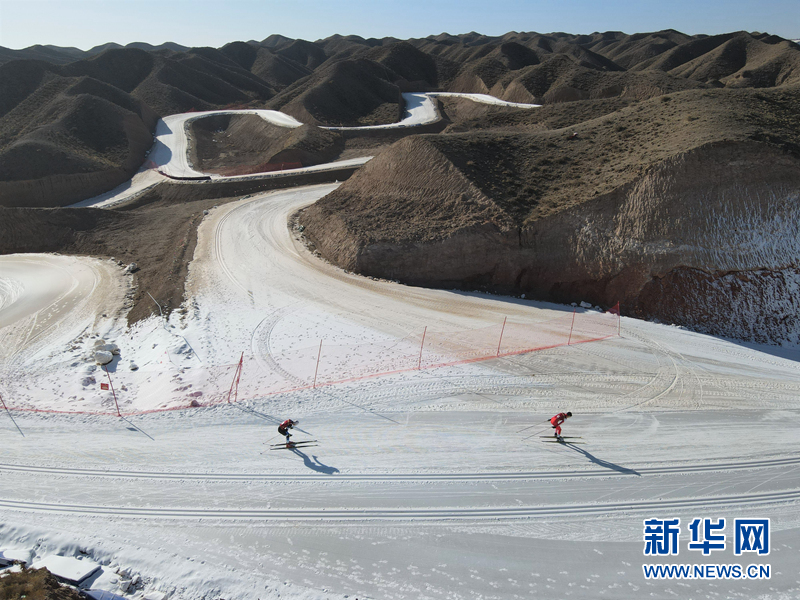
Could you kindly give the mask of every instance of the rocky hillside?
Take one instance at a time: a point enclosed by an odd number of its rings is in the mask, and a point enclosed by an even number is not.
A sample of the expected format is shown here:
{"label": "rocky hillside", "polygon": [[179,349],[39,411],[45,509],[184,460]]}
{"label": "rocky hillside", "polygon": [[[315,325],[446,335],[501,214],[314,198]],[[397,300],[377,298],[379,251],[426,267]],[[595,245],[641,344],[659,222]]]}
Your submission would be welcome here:
{"label": "rocky hillside", "polygon": [[[800,342],[797,285],[800,280],[800,251],[796,229],[800,210],[800,87],[791,86],[768,90],[738,89],[690,90],[636,102],[601,100],[560,104],[537,111],[499,114],[479,128],[468,122],[437,136],[420,136],[398,142],[327,197],[303,212],[299,219],[309,239],[324,256],[348,270],[420,285],[487,289],[565,302],[585,300],[608,307],[621,300],[625,313],[688,325],[703,331],[761,341]],[[577,121],[568,127],[559,127],[570,113]]]}

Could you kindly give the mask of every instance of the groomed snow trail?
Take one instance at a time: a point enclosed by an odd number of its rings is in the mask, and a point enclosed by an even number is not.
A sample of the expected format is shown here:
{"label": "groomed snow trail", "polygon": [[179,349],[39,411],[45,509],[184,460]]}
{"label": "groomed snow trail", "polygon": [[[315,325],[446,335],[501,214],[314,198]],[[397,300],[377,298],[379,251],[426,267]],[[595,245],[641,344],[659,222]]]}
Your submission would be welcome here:
{"label": "groomed snow trail", "polygon": [[[705,557],[686,548],[687,534],[682,533],[681,563],[771,563],[771,581],[689,581],[695,598],[786,598],[798,595],[795,549],[800,542],[799,371],[796,351],[749,347],[671,327],[622,319],[622,337],[475,364],[401,374],[316,389],[246,399],[237,404],[120,418],[14,414],[23,438],[9,420],[0,420],[0,435],[14,441],[0,447],[0,544],[23,546],[38,538],[48,548],[71,552],[77,540],[97,558],[131,567],[154,578],[150,585],[184,598],[370,597],[377,598],[671,598],[684,593],[685,582],[647,581],[642,577],[643,549],[643,518],[770,518],[772,539],[770,556],[734,558],[732,552]],[[241,352],[258,359],[248,369],[297,376],[291,353],[302,347],[390,343],[421,331],[470,331],[509,320],[547,324],[572,308],[492,296],[415,288],[350,275],[310,255],[287,227],[288,216],[336,187],[317,186],[262,195],[215,209],[202,224],[189,281],[190,299],[185,317],[174,313],[168,327],[173,337],[183,336],[199,359],[141,369],[164,369],[170,383],[151,393],[164,403],[207,365],[235,363]],[[294,439],[319,439],[317,447],[270,451],[267,444],[279,441],[276,424],[290,416],[301,420]],[[582,437],[583,446],[541,443],[551,431],[545,421],[561,409],[575,412],[564,433]],[[130,403],[147,407],[154,402],[145,392]],[[353,360],[370,361],[372,357],[353,353]]]}

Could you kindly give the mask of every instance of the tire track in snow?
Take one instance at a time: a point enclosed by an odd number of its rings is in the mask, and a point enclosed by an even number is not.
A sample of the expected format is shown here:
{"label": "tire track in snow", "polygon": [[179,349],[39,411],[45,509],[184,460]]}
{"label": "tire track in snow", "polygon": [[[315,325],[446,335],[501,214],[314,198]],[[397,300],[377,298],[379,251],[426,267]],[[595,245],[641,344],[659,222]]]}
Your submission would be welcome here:
{"label": "tire track in snow", "polygon": [[[669,385],[659,393],[629,405],[616,410],[615,412],[625,411],[640,407],[663,397],[672,391],[681,380],[680,372],[677,364],[673,357],[658,344],[652,340],[643,337],[634,333],[633,337],[647,346],[652,350],[656,349],[670,360],[672,366],[673,378]],[[659,365],[659,372],[649,383],[638,390],[629,394],[626,394],[623,398],[636,394],[642,391],[653,383],[660,380],[662,376],[662,369]],[[658,354],[654,352],[654,356],[658,357]]]}
{"label": "tire track in snow", "polygon": [[[694,404],[693,408],[700,408],[703,404],[703,385],[702,381],[693,367],[692,362],[680,353],[669,348],[655,340],[650,339],[647,343],[655,346],[671,359],[675,367],[677,374],[679,370],[678,364],[673,357],[673,355],[677,356],[681,365],[686,370],[696,379],[698,385],[696,389],[699,396],[698,400]],[[683,377],[681,377],[681,393],[679,397],[679,402],[683,397],[683,391],[686,386]],[[690,389],[690,400],[692,393]]]}
{"label": "tire track in snow", "polygon": [[274,357],[274,353],[270,345],[270,341],[273,329],[286,315],[298,310],[297,306],[287,306],[276,310],[258,324],[251,335],[251,351],[256,361],[265,372],[273,372],[277,373],[290,382],[297,386],[304,386],[309,383],[283,368]]}

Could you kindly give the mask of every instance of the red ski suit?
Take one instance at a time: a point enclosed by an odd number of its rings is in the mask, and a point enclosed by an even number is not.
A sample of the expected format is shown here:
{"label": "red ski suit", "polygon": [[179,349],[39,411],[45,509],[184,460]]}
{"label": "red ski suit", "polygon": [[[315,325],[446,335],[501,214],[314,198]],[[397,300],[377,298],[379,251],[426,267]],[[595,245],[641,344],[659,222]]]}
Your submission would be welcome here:
{"label": "red ski suit", "polygon": [[290,419],[288,419],[279,425],[278,430],[281,435],[287,436],[287,441],[291,436],[288,431],[290,429],[297,423]]}
{"label": "red ski suit", "polygon": [[561,424],[568,418],[566,413],[559,413],[550,419],[551,424],[556,431],[556,435],[561,436]]}

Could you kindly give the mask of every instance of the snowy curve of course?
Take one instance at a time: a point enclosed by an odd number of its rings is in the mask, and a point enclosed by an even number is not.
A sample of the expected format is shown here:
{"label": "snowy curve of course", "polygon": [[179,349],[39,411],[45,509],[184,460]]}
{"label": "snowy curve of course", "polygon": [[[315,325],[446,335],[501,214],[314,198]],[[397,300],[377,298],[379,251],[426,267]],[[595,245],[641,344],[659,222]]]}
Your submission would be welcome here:
{"label": "snowy curve of course", "polygon": [[[124,323],[124,300],[130,289],[130,281],[112,261],[89,258],[38,254],[0,255],[0,394],[10,399],[9,391],[16,385],[30,386],[32,392],[46,396],[60,398],[57,408],[79,410],[83,402],[84,380],[92,377],[96,368],[91,347],[85,335],[88,330],[102,334],[118,328]],[[86,345],[81,348],[81,339]],[[46,403],[41,408],[49,408]]]}
{"label": "snowy curve of course", "polygon": [[[222,110],[175,114],[160,119],[157,124],[154,144],[145,163],[133,179],[104,194],[72,205],[76,207],[107,207],[123,201],[150,188],[166,178],[230,180],[265,177],[264,173],[245,176],[224,176],[197,171],[189,164],[186,125],[193,120],[214,115],[239,114],[254,114],[275,125],[288,128],[298,128],[303,124],[285,113],[271,110],[247,109],[243,110]],[[540,105],[507,102],[488,95],[440,92],[427,93],[404,93],[403,97],[406,104],[406,115],[400,122],[383,125],[356,127],[321,127],[330,130],[390,130],[419,126],[437,122],[441,119],[434,101],[434,97],[459,97],[486,104],[519,108],[536,108]],[[284,171],[294,173],[306,173],[341,167],[361,165],[370,160],[371,156]]]}

